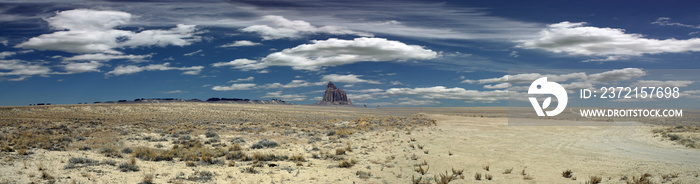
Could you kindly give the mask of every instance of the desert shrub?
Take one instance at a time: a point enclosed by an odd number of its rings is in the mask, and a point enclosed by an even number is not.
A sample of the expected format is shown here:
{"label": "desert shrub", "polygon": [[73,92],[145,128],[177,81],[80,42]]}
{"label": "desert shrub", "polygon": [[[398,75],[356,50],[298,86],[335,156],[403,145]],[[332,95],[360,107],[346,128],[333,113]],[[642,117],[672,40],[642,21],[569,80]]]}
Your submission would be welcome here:
{"label": "desert shrub", "polygon": [[219,137],[216,131],[217,130],[211,129],[209,129],[205,132],[205,136],[208,138]]}
{"label": "desert shrub", "polygon": [[47,174],[49,173],[45,170],[41,172],[42,174],[41,173],[41,178],[45,180],[54,180],[55,178],[49,174]]}
{"label": "desert shrub", "polygon": [[306,162],[306,158],[301,154],[297,154],[299,155],[294,155],[290,157],[290,161],[297,162]]}
{"label": "desert shrub", "polygon": [[122,153],[126,154],[130,154],[134,151],[130,148],[127,147],[122,149]]}
{"label": "desert shrub", "polygon": [[632,181],[627,181],[628,184],[653,184],[653,183],[650,178],[652,177],[652,175],[648,173],[644,173],[646,174],[643,174],[638,178],[634,176],[632,177]]}
{"label": "desert shrub", "polygon": [[140,170],[138,166],[132,163],[125,162],[125,163],[120,164],[118,167],[121,172],[129,172],[131,171],[135,172]]}
{"label": "desert shrub", "polygon": [[247,173],[256,174],[259,172],[257,171],[256,171],[254,167],[248,167],[242,170],[244,171],[241,172]]}
{"label": "desert shrub", "polygon": [[423,165],[419,165],[419,168],[417,168],[414,170],[422,175],[424,175],[429,171],[430,167],[428,165],[425,169],[421,166]]}
{"label": "desert shrub", "polygon": [[335,154],[338,155],[344,155],[346,153],[346,149],[344,148],[338,148],[335,150]]}
{"label": "desert shrub", "polygon": [[484,176],[486,180],[492,180],[493,176],[489,174],[485,174],[485,176]]}
{"label": "desert shrub", "polygon": [[585,183],[587,184],[597,184],[602,182],[602,177],[596,176],[590,176],[589,180],[590,178],[590,180]]}
{"label": "desert shrub", "polygon": [[455,179],[454,175],[449,175],[446,170],[445,174],[440,174],[435,178],[435,182],[438,184],[446,184]]}
{"label": "desert shrub", "polygon": [[[68,163],[65,167],[65,169],[70,169],[82,167],[95,165],[99,163],[99,161],[87,158],[82,158],[74,157],[69,159]],[[79,164],[81,165],[78,165]]]}
{"label": "desert shrub", "polygon": [[195,173],[196,177],[197,178],[193,180],[195,181],[200,182],[208,182],[212,180],[214,176],[214,173],[210,171],[200,171]]}
{"label": "desert shrub", "polygon": [[239,160],[247,155],[245,155],[245,154],[240,151],[236,151],[232,152],[228,152],[226,155],[226,159],[229,160]]}
{"label": "desert shrub", "polygon": [[252,149],[272,148],[279,146],[277,142],[268,140],[266,139],[264,139],[256,143],[251,146]]}
{"label": "desert shrub", "polygon": [[338,130],[336,134],[341,138],[345,138],[354,133],[354,131],[350,129],[342,129]]}
{"label": "desert shrub", "polygon": [[22,149],[17,150],[17,154],[20,155],[29,155],[29,151],[28,153],[27,149],[22,148]]}
{"label": "desert shrub", "polygon": [[353,159],[349,161],[345,159],[344,159],[339,163],[339,167],[344,168],[350,168],[356,164],[356,161]]}
{"label": "desert shrub", "polygon": [[119,151],[116,150],[118,149],[111,147],[105,147],[101,149],[100,148],[100,153],[104,154],[107,157],[118,158],[122,158],[122,156]]}
{"label": "desert shrub", "polygon": [[138,183],[141,184],[154,184],[154,178],[153,174],[145,174],[142,179],[142,182]]}
{"label": "desert shrub", "polygon": [[562,172],[562,176],[565,178],[570,178],[572,177],[572,173],[574,173],[569,169],[566,170]]}
{"label": "desert shrub", "polygon": [[476,172],[474,176],[475,180],[481,180],[482,178],[482,174],[478,172],[477,173]]}
{"label": "desert shrub", "polygon": [[172,152],[166,152],[168,151],[152,148],[142,147],[139,147],[135,148],[132,154],[135,157],[143,160],[152,161],[168,161],[172,160],[174,156]]}
{"label": "desert shrub", "polygon": [[371,175],[372,177],[371,172],[358,171],[357,170],[355,174],[360,178],[363,179],[367,179],[371,177]]}
{"label": "desert shrub", "polygon": [[111,159],[107,159],[105,160],[104,160],[100,163],[103,164],[109,165],[113,166],[116,166],[116,161]]}

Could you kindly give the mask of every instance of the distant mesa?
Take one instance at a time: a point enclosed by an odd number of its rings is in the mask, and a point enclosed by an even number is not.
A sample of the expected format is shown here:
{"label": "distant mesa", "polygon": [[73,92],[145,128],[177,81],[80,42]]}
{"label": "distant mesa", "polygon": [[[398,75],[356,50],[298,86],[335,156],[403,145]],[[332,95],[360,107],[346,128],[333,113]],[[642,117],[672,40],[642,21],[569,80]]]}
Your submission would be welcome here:
{"label": "distant mesa", "polygon": [[328,84],[322,100],[316,103],[316,105],[347,105],[352,106],[350,99],[348,99],[346,94],[342,89],[338,89],[332,82],[329,82]]}

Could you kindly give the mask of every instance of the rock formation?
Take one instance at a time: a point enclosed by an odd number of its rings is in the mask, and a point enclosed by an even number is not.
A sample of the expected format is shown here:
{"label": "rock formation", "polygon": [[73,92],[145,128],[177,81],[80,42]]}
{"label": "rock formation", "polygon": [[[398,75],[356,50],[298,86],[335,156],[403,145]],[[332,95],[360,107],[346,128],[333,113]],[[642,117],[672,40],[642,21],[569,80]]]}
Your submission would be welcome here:
{"label": "rock formation", "polygon": [[332,82],[329,82],[328,84],[322,100],[315,104],[320,105],[352,105],[351,101],[348,99],[346,94],[342,89],[338,89]]}

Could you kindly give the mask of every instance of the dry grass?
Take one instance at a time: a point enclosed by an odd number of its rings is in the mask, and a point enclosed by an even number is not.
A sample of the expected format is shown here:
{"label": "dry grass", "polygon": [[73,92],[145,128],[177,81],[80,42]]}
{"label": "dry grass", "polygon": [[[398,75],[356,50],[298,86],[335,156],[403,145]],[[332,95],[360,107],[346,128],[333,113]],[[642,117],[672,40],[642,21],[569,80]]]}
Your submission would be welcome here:
{"label": "dry grass", "polygon": [[339,164],[338,166],[341,168],[351,168],[353,166],[357,163],[356,160],[352,159],[349,161],[345,159],[343,159]]}
{"label": "dry grass", "polygon": [[414,170],[422,175],[424,175],[429,171],[430,167],[428,165],[425,169],[421,166],[423,165],[419,165],[419,167]]}
{"label": "dry grass", "polygon": [[589,179],[589,181],[586,181],[586,184],[597,184],[602,182],[602,177],[596,176],[590,176]]}
{"label": "dry grass", "polygon": [[445,174],[440,174],[436,177],[435,178],[435,182],[438,184],[446,184],[456,179],[454,175],[449,175],[446,170]]}
{"label": "dry grass", "polygon": [[511,174],[513,170],[513,168],[508,169],[504,170],[503,174]]}

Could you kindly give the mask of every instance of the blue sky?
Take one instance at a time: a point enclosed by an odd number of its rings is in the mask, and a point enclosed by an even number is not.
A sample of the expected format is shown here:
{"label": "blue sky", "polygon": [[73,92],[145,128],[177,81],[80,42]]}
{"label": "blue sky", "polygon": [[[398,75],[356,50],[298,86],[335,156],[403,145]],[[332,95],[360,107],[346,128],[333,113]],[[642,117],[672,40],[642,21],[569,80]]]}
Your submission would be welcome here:
{"label": "blue sky", "polygon": [[[156,1],[142,2],[120,1],[40,1],[0,1],[0,105],[24,105],[38,103],[68,104],[125,99],[171,97],[184,99],[218,97],[261,99],[277,98],[299,104],[309,104],[319,101],[328,80],[346,91],[354,104],[377,106],[507,106],[508,90],[517,94],[518,88],[508,80],[496,80],[507,76],[512,69],[600,69],[599,73],[587,73],[579,77],[588,78],[608,74],[634,75],[652,69],[697,69],[700,46],[700,15],[693,1],[458,1],[280,1]],[[668,79],[656,81],[647,77],[645,82],[680,82],[685,87],[695,87],[695,79],[683,81]],[[578,80],[575,87],[601,87],[597,80]],[[700,91],[687,91],[688,96],[700,95]],[[643,75],[626,80],[642,79]]]}

